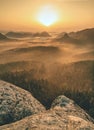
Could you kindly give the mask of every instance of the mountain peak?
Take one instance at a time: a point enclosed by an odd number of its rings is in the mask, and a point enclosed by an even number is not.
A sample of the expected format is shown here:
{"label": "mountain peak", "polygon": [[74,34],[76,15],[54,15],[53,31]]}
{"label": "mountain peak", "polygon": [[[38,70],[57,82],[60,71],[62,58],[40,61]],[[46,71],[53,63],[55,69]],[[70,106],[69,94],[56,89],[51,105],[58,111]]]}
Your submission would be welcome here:
{"label": "mountain peak", "polygon": [[68,34],[66,32],[63,37],[63,38],[67,38],[65,39],[70,38]]}
{"label": "mountain peak", "polygon": [[53,40],[59,42],[71,43],[75,43],[79,42],[75,39],[71,37],[66,33],[64,33],[62,37],[62,34],[61,37],[58,37]]}

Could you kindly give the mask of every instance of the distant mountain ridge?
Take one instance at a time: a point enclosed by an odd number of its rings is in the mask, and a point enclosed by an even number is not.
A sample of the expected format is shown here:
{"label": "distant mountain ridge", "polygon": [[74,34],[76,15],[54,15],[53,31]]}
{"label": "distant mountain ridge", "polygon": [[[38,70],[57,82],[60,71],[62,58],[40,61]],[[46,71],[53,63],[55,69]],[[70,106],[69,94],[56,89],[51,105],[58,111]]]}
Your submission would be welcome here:
{"label": "distant mountain ridge", "polygon": [[38,32],[34,33],[26,32],[9,32],[5,34],[7,37],[17,38],[21,38],[32,37],[50,37],[49,33],[45,31],[40,33]]}
{"label": "distant mountain ridge", "polygon": [[[67,33],[63,32],[59,34],[58,35],[57,37],[52,40],[52,41],[56,42],[60,42],[73,43],[83,43],[87,42],[85,43],[91,42],[89,43],[94,43],[94,28],[90,28],[92,29],[85,29],[80,31]],[[27,37],[31,38],[34,37],[32,38],[37,37],[51,37],[51,36],[48,32],[44,31],[40,33],[40,32],[33,33],[29,32],[9,32],[4,35],[1,33],[0,34],[0,40],[7,40],[11,38],[29,38]]]}
{"label": "distant mountain ridge", "polygon": [[32,33],[24,32],[9,32],[5,34],[5,35],[9,37],[18,38],[31,37],[32,35]]}
{"label": "distant mountain ridge", "polygon": [[70,36],[73,38],[79,39],[85,41],[87,41],[94,42],[94,28],[90,28],[92,29],[85,29],[80,31],[69,33],[69,37]]}
{"label": "distant mountain ridge", "polygon": [[58,35],[54,40],[54,41],[59,42],[63,42],[74,43],[78,43],[89,42],[94,43],[94,28],[90,28],[92,29],[87,29],[75,32],[66,33],[64,32],[63,34],[63,32]]}
{"label": "distant mountain ridge", "polygon": [[77,43],[78,41],[78,40],[69,36],[68,33],[64,33],[63,36],[59,37],[60,38],[55,38],[54,41],[61,42],[73,43]]}
{"label": "distant mountain ridge", "polygon": [[40,33],[38,32],[33,34],[32,36],[35,37],[51,37],[51,35],[47,32],[45,31]]}

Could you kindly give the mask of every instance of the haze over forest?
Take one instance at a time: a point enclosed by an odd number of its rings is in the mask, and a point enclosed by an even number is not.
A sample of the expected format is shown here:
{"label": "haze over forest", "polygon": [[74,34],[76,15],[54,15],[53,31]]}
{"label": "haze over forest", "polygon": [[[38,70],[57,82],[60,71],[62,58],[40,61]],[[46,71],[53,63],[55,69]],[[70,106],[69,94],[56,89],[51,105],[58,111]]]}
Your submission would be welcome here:
{"label": "haze over forest", "polygon": [[19,86],[31,92],[35,98],[36,97],[47,109],[50,107],[52,100],[59,95],[63,94],[73,99],[92,116],[94,116],[94,102],[93,104],[94,96],[94,61],[94,28],[90,28],[92,29],[87,29],[75,32],[65,33],[67,32],[56,33],[50,33],[45,31],[43,32],[30,33],[26,32],[8,32],[5,34],[0,33],[0,49],[1,47],[0,54],[0,77],[1,79],[9,82]]}
{"label": "haze over forest", "polygon": [[94,0],[34,0],[36,1],[30,0],[0,0],[0,78],[1,82],[6,81],[26,90],[36,98],[47,110],[51,108],[51,105],[53,101],[57,96],[64,95],[73,100],[82,108],[94,119],[94,16],[93,18],[94,10]]}

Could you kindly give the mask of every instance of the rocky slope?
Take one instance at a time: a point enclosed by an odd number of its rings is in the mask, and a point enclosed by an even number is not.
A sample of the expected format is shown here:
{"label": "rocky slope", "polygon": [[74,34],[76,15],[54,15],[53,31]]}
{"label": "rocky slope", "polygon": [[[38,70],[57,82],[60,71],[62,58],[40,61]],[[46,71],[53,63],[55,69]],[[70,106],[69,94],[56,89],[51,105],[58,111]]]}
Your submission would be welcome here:
{"label": "rocky slope", "polygon": [[[14,86],[14,85],[11,85],[2,81],[0,81],[0,86],[1,91],[6,92],[6,96],[4,98],[6,99],[5,102],[8,98],[7,94],[8,95],[12,95],[16,93],[19,93],[19,96],[23,96],[24,95],[23,103],[25,106],[24,102],[29,96],[29,100],[31,101],[32,107],[33,105],[35,106],[33,110],[35,109],[35,111],[39,112],[39,113],[32,115],[14,123],[9,124],[1,126],[0,129],[1,130],[94,130],[94,122],[92,118],[82,109],[77,105],[76,105],[74,101],[62,95],[58,97],[54,100],[50,109],[50,110],[45,111],[43,107],[39,103],[39,102],[34,99],[29,93],[27,95],[27,92]],[[21,109],[19,113],[19,116],[22,110],[23,105],[22,104],[19,108]],[[30,102],[28,103],[27,105],[26,103],[27,109]],[[10,107],[14,106],[10,103],[11,104]],[[7,105],[6,107],[5,105],[5,111],[6,109]],[[1,89],[2,88],[7,88],[5,89]],[[11,93],[8,91],[11,90]],[[15,116],[15,110],[14,113],[13,113]],[[4,112],[3,110],[2,114]],[[0,98],[2,99],[1,96]],[[12,88],[10,87],[12,86]],[[4,105],[3,103],[2,105]],[[13,108],[15,109],[15,107]],[[1,108],[0,110],[1,112]],[[41,111],[43,112],[40,112]]]}

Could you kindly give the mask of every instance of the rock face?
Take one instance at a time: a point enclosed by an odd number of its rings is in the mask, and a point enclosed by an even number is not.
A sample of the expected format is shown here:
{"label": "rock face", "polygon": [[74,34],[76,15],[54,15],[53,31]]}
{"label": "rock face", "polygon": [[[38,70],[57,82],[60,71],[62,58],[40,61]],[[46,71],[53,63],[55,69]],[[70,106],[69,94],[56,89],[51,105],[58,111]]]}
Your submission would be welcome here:
{"label": "rock face", "polygon": [[[42,110],[42,112],[40,113],[35,114],[31,116],[25,118],[21,120],[11,124],[4,125],[0,127],[0,130],[94,130],[94,120],[82,109],[77,105],[76,105],[74,101],[62,95],[62,96],[57,97],[53,102],[51,107],[50,110],[49,110],[43,112],[44,108],[40,105],[35,105],[37,110],[37,106],[41,107],[40,108],[38,111]],[[19,90],[19,94],[21,91],[21,95],[19,96],[23,95],[22,92],[22,91],[25,93],[28,93],[24,91],[24,90],[16,88],[16,90],[14,89],[14,91],[12,90],[13,93]],[[33,101],[33,105],[32,106],[34,105],[36,100],[32,98],[32,96],[30,97],[32,101],[31,102]],[[9,85],[5,83],[5,85],[4,84],[4,82],[1,82],[3,87],[7,85]],[[20,109],[22,109],[23,104],[22,106],[21,104]],[[27,98],[27,95],[25,95],[25,98]],[[9,93],[7,89],[7,94]],[[11,88],[11,89],[15,88],[16,87]],[[28,105],[27,106],[28,108]]]}
{"label": "rock face", "polygon": [[21,119],[27,116],[33,115],[33,114],[44,111],[45,109],[30,93],[24,90],[19,88],[14,85],[5,82],[0,80],[0,125],[2,125],[16,121]]}

